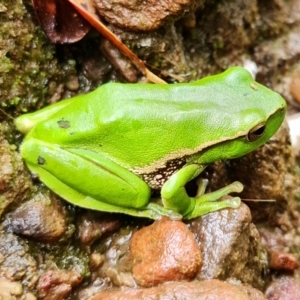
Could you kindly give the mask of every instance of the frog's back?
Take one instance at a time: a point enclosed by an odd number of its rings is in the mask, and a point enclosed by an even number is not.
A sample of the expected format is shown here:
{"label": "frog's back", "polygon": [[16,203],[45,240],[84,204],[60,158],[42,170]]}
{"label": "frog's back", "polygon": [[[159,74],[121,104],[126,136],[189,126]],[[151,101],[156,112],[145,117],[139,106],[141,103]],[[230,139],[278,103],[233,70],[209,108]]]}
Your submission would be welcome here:
{"label": "frog's back", "polygon": [[[238,68],[245,78],[239,78],[235,73],[230,81],[223,74],[201,80],[193,83],[168,85],[158,84],[126,84],[112,83],[104,85],[90,94],[79,97],[76,101],[54,116],[48,125],[50,136],[52,126],[57,126],[58,119],[63,119],[69,122],[70,126],[62,129],[63,133],[59,137],[59,142],[56,135],[53,141],[67,147],[73,146],[87,148],[101,153],[127,167],[143,167],[174,153],[173,158],[188,152],[199,151],[200,148],[235,136],[237,132],[246,132],[253,126],[263,120],[278,108],[280,96],[255,82],[255,87],[250,85],[254,82],[248,71]],[[265,100],[264,106],[260,103]]]}

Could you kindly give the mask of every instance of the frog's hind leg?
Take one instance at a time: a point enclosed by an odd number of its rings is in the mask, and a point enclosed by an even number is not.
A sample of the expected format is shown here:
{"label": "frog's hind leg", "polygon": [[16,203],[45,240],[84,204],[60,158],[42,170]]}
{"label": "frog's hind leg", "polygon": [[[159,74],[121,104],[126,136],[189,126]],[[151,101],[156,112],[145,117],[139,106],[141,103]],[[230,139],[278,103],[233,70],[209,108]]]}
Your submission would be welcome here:
{"label": "frog's hind leg", "polygon": [[57,194],[71,203],[79,206],[85,208],[108,212],[123,213],[135,216],[157,219],[164,215],[171,217],[178,214],[166,209],[159,205],[154,203],[149,203],[151,191],[148,185],[140,178],[131,172],[99,154],[92,151],[81,149],[65,149],[59,146],[46,143],[38,140],[30,139],[22,144],[20,151],[30,170],[38,175],[42,182]]}

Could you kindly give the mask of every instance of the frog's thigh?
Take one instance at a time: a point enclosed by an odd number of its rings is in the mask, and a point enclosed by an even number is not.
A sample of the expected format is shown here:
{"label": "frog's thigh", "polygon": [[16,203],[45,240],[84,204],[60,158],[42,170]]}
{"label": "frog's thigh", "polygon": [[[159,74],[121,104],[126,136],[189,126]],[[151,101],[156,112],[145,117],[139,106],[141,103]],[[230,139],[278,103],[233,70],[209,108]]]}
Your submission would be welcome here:
{"label": "frog's thigh", "polygon": [[[116,212],[116,207],[140,208],[144,207],[148,204],[150,197],[150,188],[144,181],[131,172],[97,153],[88,150],[74,149],[62,149],[61,147],[36,140],[31,139],[23,143],[21,147],[21,153],[31,171],[38,173],[42,181],[51,189],[60,196],[74,204],[84,207],[106,211],[111,211]],[[86,199],[83,201],[90,201],[94,200],[94,205],[98,202],[98,207],[91,207],[91,204],[81,203],[81,199]],[[106,203],[108,206],[112,205],[112,210],[105,210]],[[73,199],[76,194],[77,198]]]}

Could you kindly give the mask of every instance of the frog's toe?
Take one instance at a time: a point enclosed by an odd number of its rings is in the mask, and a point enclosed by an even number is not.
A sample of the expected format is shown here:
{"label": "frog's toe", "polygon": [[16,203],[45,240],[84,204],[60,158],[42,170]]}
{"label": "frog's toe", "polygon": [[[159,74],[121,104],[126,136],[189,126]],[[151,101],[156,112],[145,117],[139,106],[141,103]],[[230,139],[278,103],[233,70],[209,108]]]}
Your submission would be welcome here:
{"label": "frog's toe", "polygon": [[231,197],[224,200],[213,202],[203,202],[196,204],[194,210],[185,216],[184,215],[184,219],[190,219],[198,217],[204,215],[208,213],[213,212],[227,208],[231,208],[235,209],[240,207],[241,201],[242,200],[238,197]]}
{"label": "frog's toe", "polygon": [[158,219],[162,217],[163,216],[165,216],[173,220],[180,220],[184,217],[182,215],[172,210],[164,208],[164,207],[156,203],[149,203],[147,206],[147,210],[151,211],[151,212],[158,216],[158,217],[151,219]]}

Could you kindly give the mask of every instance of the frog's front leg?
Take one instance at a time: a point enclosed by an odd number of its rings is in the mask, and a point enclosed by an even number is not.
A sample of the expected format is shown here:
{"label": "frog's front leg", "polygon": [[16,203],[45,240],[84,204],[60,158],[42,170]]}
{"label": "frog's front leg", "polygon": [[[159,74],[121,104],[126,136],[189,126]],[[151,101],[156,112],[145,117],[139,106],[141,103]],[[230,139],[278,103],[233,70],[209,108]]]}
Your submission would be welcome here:
{"label": "frog's front leg", "polygon": [[162,188],[161,193],[164,206],[167,209],[171,209],[183,215],[185,219],[190,219],[225,208],[238,208],[240,205],[240,198],[236,197],[229,199],[218,201],[220,198],[233,192],[241,192],[243,189],[243,185],[239,182],[235,182],[217,191],[205,194],[205,185],[200,188],[196,197],[189,197],[186,191],[185,186],[188,182],[197,177],[205,168],[205,166],[196,164],[191,164],[185,166],[172,175],[165,183]]}
{"label": "frog's front leg", "polygon": [[71,148],[65,148],[30,138],[29,140],[25,140],[22,145],[20,151],[30,170],[38,175],[41,181],[57,194],[66,200],[73,204],[84,208],[97,210],[107,212],[122,213],[135,216],[157,219],[163,215],[175,219],[181,218],[180,215],[161,206],[155,203],[149,203],[151,195],[151,191],[148,185],[140,178],[128,170],[122,167],[98,153],[90,150]]}

